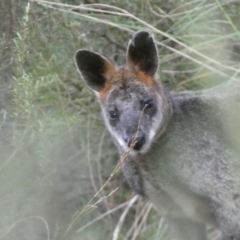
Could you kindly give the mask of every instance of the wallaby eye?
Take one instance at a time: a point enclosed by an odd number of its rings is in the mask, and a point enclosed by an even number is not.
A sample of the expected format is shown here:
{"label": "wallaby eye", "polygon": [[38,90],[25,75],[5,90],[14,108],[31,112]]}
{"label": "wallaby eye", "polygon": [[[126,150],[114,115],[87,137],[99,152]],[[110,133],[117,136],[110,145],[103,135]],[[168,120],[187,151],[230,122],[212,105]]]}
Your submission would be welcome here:
{"label": "wallaby eye", "polygon": [[149,109],[154,107],[155,106],[153,101],[151,98],[149,101],[148,99],[145,103],[145,107]]}
{"label": "wallaby eye", "polygon": [[118,112],[116,106],[110,106],[108,110],[109,115],[111,120],[115,120],[118,116]]}
{"label": "wallaby eye", "polygon": [[145,99],[147,100],[142,100],[141,103],[141,108],[144,109],[149,109],[154,108],[155,105],[153,100],[151,99]]}

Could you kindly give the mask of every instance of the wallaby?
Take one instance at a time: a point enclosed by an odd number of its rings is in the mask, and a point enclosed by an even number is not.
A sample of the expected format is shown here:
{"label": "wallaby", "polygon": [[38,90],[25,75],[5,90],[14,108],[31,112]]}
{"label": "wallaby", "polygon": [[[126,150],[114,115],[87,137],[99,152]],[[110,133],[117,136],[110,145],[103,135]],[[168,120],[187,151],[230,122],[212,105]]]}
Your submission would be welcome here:
{"label": "wallaby", "polygon": [[166,90],[159,81],[157,73],[159,64],[157,47],[152,36],[147,31],[138,31],[128,45],[125,67],[117,67],[106,58],[97,53],[86,50],[78,50],[75,56],[76,65],[86,83],[95,93],[100,103],[105,123],[118,149],[120,156],[127,153],[127,157],[123,160],[122,167],[125,176],[130,186],[138,193],[153,203],[159,213],[173,228],[176,239],[183,240],[207,240],[206,225],[213,225],[221,230],[222,240],[240,240],[240,162],[239,153],[240,107],[240,88],[234,87],[227,89],[223,87],[203,92],[193,92],[173,93]]}

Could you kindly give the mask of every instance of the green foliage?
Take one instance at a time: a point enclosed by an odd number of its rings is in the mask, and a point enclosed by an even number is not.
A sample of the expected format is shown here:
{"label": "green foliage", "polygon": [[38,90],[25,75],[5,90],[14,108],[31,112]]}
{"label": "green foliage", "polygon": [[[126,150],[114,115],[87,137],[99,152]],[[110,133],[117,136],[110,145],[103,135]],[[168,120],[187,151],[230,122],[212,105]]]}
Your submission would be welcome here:
{"label": "green foliage", "polygon": [[[103,1],[51,1],[47,3],[42,0],[28,2],[24,0],[13,5],[11,0],[2,4],[0,9],[10,9],[5,18],[0,28],[9,30],[9,34],[0,35],[1,53],[0,78],[3,88],[12,90],[7,98],[0,96],[1,118],[0,128],[2,136],[1,144],[2,156],[0,164],[0,192],[2,197],[0,201],[0,210],[2,218],[0,222],[0,239],[113,239],[113,234],[118,226],[120,217],[127,204],[110,214],[112,210],[133,197],[119,170],[114,174],[99,194],[89,204],[89,201],[108,179],[119,159],[101,120],[100,110],[93,95],[83,82],[75,67],[73,57],[76,50],[80,48],[93,49],[121,65],[125,63],[125,54],[128,41],[134,31],[145,29],[153,33],[158,43],[161,63],[160,70],[161,81],[170,89],[184,90],[189,89],[205,89],[227,81],[232,81],[238,78],[239,69],[239,4],[217,1],[142,1],[115,0]],[[138,198],[129,212],[115,239],[155,239],[168,239],[168,230],[162,221],[150,206],[142,200]],[[109,214],[80,231],[76,231],[104,213]],[[88,211],[78,215],[85,206]]]}

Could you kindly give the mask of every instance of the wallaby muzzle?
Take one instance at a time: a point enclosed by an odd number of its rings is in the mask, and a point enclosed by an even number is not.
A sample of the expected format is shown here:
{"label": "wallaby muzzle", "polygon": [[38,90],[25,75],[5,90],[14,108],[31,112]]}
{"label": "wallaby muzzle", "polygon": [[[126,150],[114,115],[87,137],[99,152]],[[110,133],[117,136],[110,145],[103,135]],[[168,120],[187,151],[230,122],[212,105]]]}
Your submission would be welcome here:
{"label": "wallaby muzzle", "polygon": [[123,140],[127,143],[128,147],[129,147],[137,151],[139,151],[143,146],[145,144],[146,138],[145,134],[142,128],[140,120],[141,114],[134,114],[128,115],[130,114],[124,114],[121,118],[120,120],[121,124],[122,136]]}

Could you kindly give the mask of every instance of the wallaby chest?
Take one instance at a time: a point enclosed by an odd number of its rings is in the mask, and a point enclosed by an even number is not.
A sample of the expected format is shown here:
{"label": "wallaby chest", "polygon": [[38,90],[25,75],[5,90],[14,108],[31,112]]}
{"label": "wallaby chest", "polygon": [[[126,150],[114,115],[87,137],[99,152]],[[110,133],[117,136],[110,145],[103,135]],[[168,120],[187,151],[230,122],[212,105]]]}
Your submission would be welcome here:
{"label": "wallaby chest", "polygon": [[171,217],[175,217],[180,218],[184,217],[194,221],[203,222],[211,224],[216,225],[209,206],[208,198],[207,196],[203,196],[196,192],[189,190],[190,189],[179,181],[177,176],[171,171],[169,171],[169,167],[165,163],[160,167],[157,165],[152,164],[151,160],[146,155],[145,157],[136,161],[132,159],[127,159],[123,166],[123,170],[126,178],[131,187],[138,193],[150,200],[154,205],[158,211],[162,216]]}

